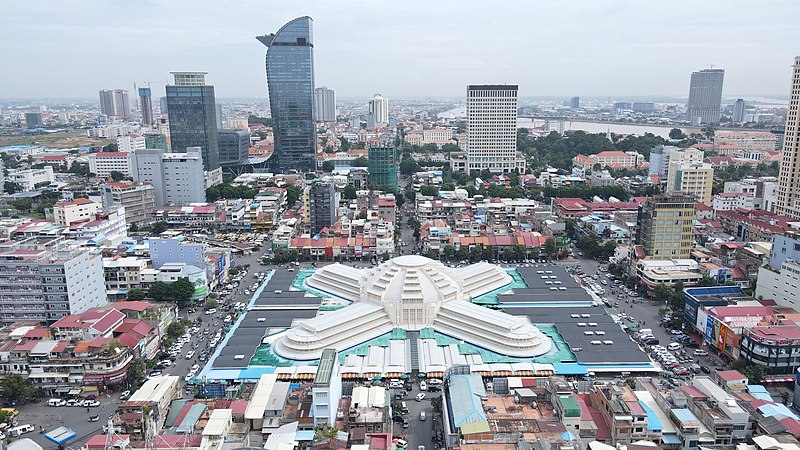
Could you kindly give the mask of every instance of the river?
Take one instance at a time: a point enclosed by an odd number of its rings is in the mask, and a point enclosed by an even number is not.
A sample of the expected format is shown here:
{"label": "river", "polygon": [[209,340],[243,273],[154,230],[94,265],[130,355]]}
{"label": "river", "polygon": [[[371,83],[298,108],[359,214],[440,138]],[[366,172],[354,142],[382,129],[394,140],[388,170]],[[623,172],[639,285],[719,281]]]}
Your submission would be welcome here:
{"label": "river", "polygon": [[[564,131],[575,131],[580,130],[589,133],[605,133],[609,131],[613,133],[626,135],[628,134],[643,135],[648,132],[664,138],[668,138],[669,131],[673,128],[679,128],[686,134],[699,133],[701,129],[693,127],[661,126],[646,124],[623,124],[602,122],[574,121],[566,119],[564,123]],[[544,120],[538,119],[522,118],[518,118],[517,123],[518,128],[529,128],[542,127],[544,124]]]}

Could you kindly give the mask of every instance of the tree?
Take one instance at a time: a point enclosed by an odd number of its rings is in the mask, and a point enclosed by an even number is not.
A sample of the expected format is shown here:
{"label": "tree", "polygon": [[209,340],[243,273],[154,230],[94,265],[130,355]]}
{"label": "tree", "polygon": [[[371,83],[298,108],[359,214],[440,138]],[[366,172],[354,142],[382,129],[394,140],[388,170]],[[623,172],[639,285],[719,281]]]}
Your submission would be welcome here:
{"label": "tree", "polygon": [[8,194],[12,194],[16,193],[20,190],[18,184],[13,182],[8,181],[4,181],[4,191]]}
{"label": "tree", "polygon": [[146,296],[146,294],[143,290],[137,289],[131,289],[127,294],[126,298],[131,301],[144,300]]}
{"label": "tree", "polygon": [[362,156],[355,159],[351,162],[351,166],[354,167],[368,167],[368,159]]}
{"label": "tree", "polygon": [[30,381],[18,374],[9,374],[4,376],[0,384],[4,393],[4,397],[10,401],[19,404],[24,404],[36,401],[40,397],[40,393],[38,389],[32,385]]}
{"label": "tree", "polygon": [[324,161],[321,167],[321,169],[325,172],[332,172],[335,168],[335,167],[332,161]]}
{"label": "tree", "polygon": [[172,293],[170,287],[170,283],[159,281],[155,281],[150,287],[148,293],[149,297],[155,301],[166,301],[172,298]]}
{"label": "tree", "polygon": [[340,145],[339,150],[343,152],[347,152],[350,148],[350,144],[348,140],[343,137],[339,137]]}
{"label": "tree", "polygon": [[342,193],[343,198],[348,199],[356,199],[357,197],[357,192],[354,186],[351,185],[347,185],[344,189]]}
{"label": "tree", "polygon": [[420,170],[419,164],[412,157],[408,156],[403,158],[400,164],[400,170],[401,174],[406,175],[411,175]]}
{"label": "tree", "polygon": [[674,128],[670,130],[669,134],[669,138],[673,140],[681,140],[686,139],[686,136],[681,129],[677,128]]}
{"label": "tree", "polygon": [[299,198],[302,193],[302,189],[299,187],[288,183],[285,187],[286,191],[287,205],[289,208],[293,207]]}
{"label": "tree", "polygon": [[448,244],[443,249],[443,255],[445,259],[445,260],[449,261],[453,260],[456,254],[455,248],[453,246]]}
{"label": "tree", "polygon": [[128,231],[132,233],[138,232],[139,231],[139,227],[138,224],[134,223],[133,222],[130,226]]}
{"label": "tree", "polygon": [[167,336],[173,339],[179,338],[181,336],[185,333],[186,329],[185,325],[179,321],[174,321],[169,324],[166,330]]}
{"label": "tree", "polygon": [[420,193],[421,195],[437,197],[439,196],[439,191],[436,187],[427,185],[420,187]]}
{"label": "tree", "polygon": [[0,410],[0,423],[4,424],[9,427],[13,425],[14,416],[12,412],[4,410]]}
{"label": "tree", "polygon": [[546,255],[548,259],[552,258],[553,254],[555,254],[556,250],[556,245],[555,240],[551,237],[545,241],[544,248]]}
{"label": "tree", "polygon": [[195,291],[195,285],[187,278],[183,277],[170,284],[170,288],[173,292],[174,297],[179,304],[184,304],[190,301]]}
{"label": "tree", "polygon": [[701,287],[710,287],[717,286],[717,283],[715,279],[711,277],[707,276],[703,276],[697,283],[696,286]]}
{"label": "tree", "polygon": [[659,301],[664,301],[667,305],[671,301],[672,295],[674,291],[664,284],[660,283],[655,286],[653,293],[655,299]]}
{"label": "tree", "polygon": [[151,233],[153,236],[157,236],[164,232],[168,229],[168,226],[166,222],[162,221],[158,221],[158,222],[153,223],[150,228]]}
{"label": "tree", "polygon": [[217,308],[219,305],[217,301],[213,299],[207,299],[205,303],[204,307],[206,310],[214,308]]}
{"label": "tree", "polygon": [[118,144],[116,143],[111,143],[106,145],[102,148],[103,152],[117,152],[118,150]]}
{"label": "tree", "polygon": [[77,161],[73,161],[70,167],[69,171],[74,174],[81,176],[86,176],[90,174],[89,167],[87,163],[81,163]]}
{"label": "tree", "polygon": [[113,181],[117,182],[123,180],[126,176],[120,172],[116,171],[111,171],[109,175]]}
{"label": "tree", "polygon": [[131,386],[138,386],[142,384],[145,379],[145,373],[146,365],[144,361],[140,358],[134,358],[131,362],[128,368],[127,374],[128,380]]}

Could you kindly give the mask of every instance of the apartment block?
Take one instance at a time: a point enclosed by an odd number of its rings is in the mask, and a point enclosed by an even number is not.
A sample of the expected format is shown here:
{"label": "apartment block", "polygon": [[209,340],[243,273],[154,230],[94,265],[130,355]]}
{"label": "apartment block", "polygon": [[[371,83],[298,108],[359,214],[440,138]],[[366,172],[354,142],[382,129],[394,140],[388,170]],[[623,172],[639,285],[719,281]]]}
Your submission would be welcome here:
{"label": "apartment block", "polygon": [[53,207],[53,212],[55,223],[62,226],[69,226],[76,222],[93,219],[100,206],[99,204],[88,199],[83,198],[80,198],[70,201],[65,200],[57,202]]}
{"label": "apartment block", "polygon": [[693,228],[693,223],[695,216],[695,199],[681,196],[657,196],[649,199],[639,207],[638,218],[638,228],[633,248],[634,254],[632,260],[648,259],[667,260],[676,258],[681,259],[688,259],[694,245]]}
{"label": "apartment block", "polygon": [[111,172],[118,172],[126,176],[130,176],[132,172],[132,165],[133,153],[127,152],[98,152],[87,155],[89,163],[89,171],[100,177],[106,177],[110,176]]}
{"label": "apartment block", "polygon": [[6,181],[17,184],[20,190],[28,192],[33,191],[43,186],[46,186],[55,181],[54,174],[52,166],[47,165],[40,169],[34,169],[20,170],[8,173],[5,178]]}
{"label": "apartment block", "polygon": [[124,181],[120,182],[114,182],[101,186],[101,192],[103,196],[103,206],[120,206],[125,208],[126,223],[131,224],[144,225],[150,223],[153,219],[153,215],[155,208],[155,196],[152,184],[144,182],[133,182]]}
{"label": "apartment block", "polygon": [[573,158],[573,167],[577,167],[585,172],[591,171],[594,166],[598,164],[603,168],[608,167],[615,169],[635,169],[641,166],[644,162],[644,156],[635,152],[609,151],[605,151],[592,155],[578,155]]}
{"label": "apartment block", "polygon": [[800,262],[794,260],[789,258],[784,258],[779,268],[771,268],[763,267],[759,269],[755,297],[760,299],[769,300],[773,300],[779,305],[800,309]]}
{"label": "apartment block", "polygon": [[117,138],[117,150],[120,152],[130,153],[139,150],[147,148],[147,142],[146,137],[141,135],[135,134],[125,136],[121,136]]}
{"label": "apartment block", "polygon": [[149,149],[136,152],[133,158],[133,181],[150,183],[153,187],[156,207],[160,207],[166,204],[179,204],[201,203],[205,202],[205,192],[206,186],[201,148],[196,147],[188,147],[186,153],[166,153],[160,149]]}

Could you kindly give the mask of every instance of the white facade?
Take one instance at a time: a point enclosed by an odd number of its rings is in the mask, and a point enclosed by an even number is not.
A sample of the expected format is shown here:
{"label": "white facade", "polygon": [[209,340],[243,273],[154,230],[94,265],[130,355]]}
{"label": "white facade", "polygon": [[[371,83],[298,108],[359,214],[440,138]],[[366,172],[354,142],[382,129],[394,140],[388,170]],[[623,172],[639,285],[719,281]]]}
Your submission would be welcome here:
{"label": "white facade", "polygon": [[138,135],[129,135],[127,136],[121,136],[117,138],[117,144],[119,152],[131,152],[142,149],[146,149],[146,141],[144,136]]}
{"label": "white facade", "polygon": [[775,272],[770,269],[762,267],[759,270],[755,295],[756,299],[773,300],[780,306],[785,306],[796,308],[800,305],[800,264],[793,260],[787,258],[781,263],[780,272]]}
{"label": "white facade", "polygon": [[336,118],[336,103],[334,90],[328,88],[323,86],[315,89],[314,95],[316,119],[317,122],[335,122]]}
{"label": "white facade", "polygon": [[55,223],[62,226],[70,226],[73,222],[93,219],[99,208],[100,204],[87,199],[80,198],[73,201],[60,201],[53,206],[53,212]]}
{"label": "white facade", "polygon": [[669,166],[669,171],[667,185],[667,193],[683,193],[687,195],[694,196],[698,201],[711,206],[714,170],[711,164],[699,162],[694,162],[688,163],[675,160],[671,160]]}
{"label": "white facade", "polygon": [[87,137],[111,139],[132,134],[136,132],[136,128],[133,126],[125,124],[115,124],[106,126],[94,128],[87,130]]}
{"label": "white facade", "polygon": [[132,160],[133,154],[128,152],[99,152],[87,155],[89,166],[89,171],[100,177],[108,177],[113,171],[118,172],[126,176],[130,176],[132,172]]}
{"label": "white facade", "polygon": [[156,208],[168,203],[177,204],[205,203],[205,177],[203,169],[201,152],[198,147],[188,147],[186,153],[165,153],[159,149],[146,149],[134,153],[132,175],[135,181],[147,182],[153,185]]}
{"label": "white facade", "polygon": [[768,151],[772,151],[776,150],[777,136],[771,132],[765,131],[736,131],[720,130],[715,133],[714,141],[716,145],[733,145],[739,148],[740,151],[747,152],[757,152],[762,153]]}
{"label": "white facade", "polygon": [[754,209],[754,194],[750,193],[719,193],[714,196],[712,206],[715,211],[728,211],[740,208],[751,210]]}
{"label": "white facade", "polygon": [[797,163],[797,159],[800,153],[800,109],[800,55],[794,58],[792,74],[792,83],[789,97],[790,99],[785,127],[783,146],[783,156],[779,176],[779,182],[776,194],[777,197],[774,212],[778,214],[785,215],[795,218],[800,218],[800,167]]}
{"label": "white facade", "polygon": [[369,102],[369,111],[373,118],[376,124],[384,123],[388,123],[388,99],[384,97],[377,93]]}
{"label": "white facade", "polygon": [[22,170],[10,173],[5,177],[6,181],[12,182],[18,184],[21,189],[25,191],[32,191],[36,189],[36,185],[40,183],[51,183],[55,181],[54,174],[52,166],[47,165],[40,169],[34,169]]}
{"label": "white facade", "polygon": [[517,155],[517,121],[518,87],[514,85],[469,85],[467,91],[467,150],[469,171],[486,169],[496,172],[512,172],[516,169],[522,172],[525,167],[525,160]]}

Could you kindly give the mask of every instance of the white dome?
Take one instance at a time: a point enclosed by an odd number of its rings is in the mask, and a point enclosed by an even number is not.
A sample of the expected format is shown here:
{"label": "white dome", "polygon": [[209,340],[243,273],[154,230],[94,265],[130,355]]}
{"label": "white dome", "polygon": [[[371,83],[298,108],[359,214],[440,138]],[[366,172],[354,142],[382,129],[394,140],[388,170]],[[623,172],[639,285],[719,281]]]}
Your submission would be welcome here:
{"label": "white dome", "polygon": [[373,269],[357,269],[339,264],[329,265],[318,270],[306,280],[307,284],[316,289],[350,300],[353,304],[340,310],[310,319],[289,330],[275,345],[275,351],[282,356],[298,360],[317,359],[325,348],[335,348],[340,351],[387,333],[395,328],[414,330],[429,328],[508,356],[536,356],[548,352],[552,344],[526,317],[514,316],[472,304],[470,299],[506,286],[514,280],[498,266],[483,262],[458,269],[449,268],[437,261],[416,254],[394,258]]}

